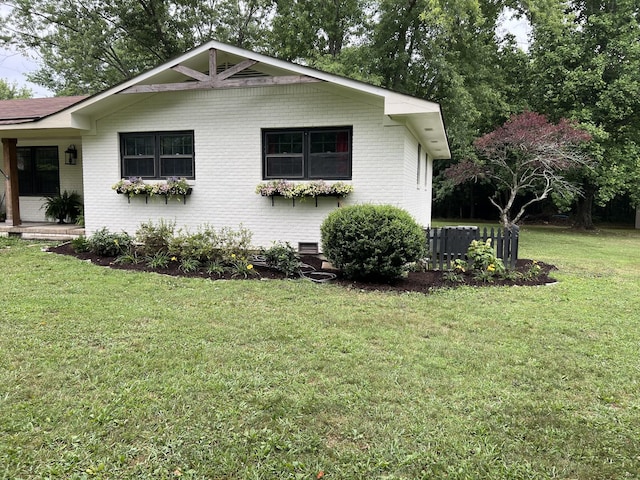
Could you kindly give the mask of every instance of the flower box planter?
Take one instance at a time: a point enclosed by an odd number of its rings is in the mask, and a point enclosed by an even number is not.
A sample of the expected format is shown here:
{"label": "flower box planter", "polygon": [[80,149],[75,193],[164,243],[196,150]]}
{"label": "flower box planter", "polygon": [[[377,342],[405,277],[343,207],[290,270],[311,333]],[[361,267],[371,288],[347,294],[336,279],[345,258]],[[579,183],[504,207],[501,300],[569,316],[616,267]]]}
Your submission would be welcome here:
{"label": "flower box planter", "polygon": [[320,194],[309,196],[288,197],[284,195],[280,194],[274,194],[270,195],[263,195],[271,198],[271,202],[272,206],[275,206],[275,202],[274,198],[277,197],[287,198],[292,200],[292,206],[295,207],[296,202],[296,198],[298,198],[300,202],[303,202],[310,198],[313,198],[315,202],[315,206],[318,207],[318,197],[332,197],[336,198],[338,202],[338,206],[340,206],[340,199],[345,197],[339,195],[331,194]]}
{"label": "flower box planter", "polygon": [[166,183],[160,183],[146,184],[141,178],[133,177],[126,180],[123,179],[111,187],[118,194],[127,195],[128,203],[132,196],[144,196],[147,204],[149,197],[156,196],[161,196],[165,198],[166,205],[170,197],[181,197],[186,205],[186,197],[192,193],[192,187],[188,184],[186,179],[182,178],[180,179],[173,177],[168,178]]}
{"label": "flower box planter", "polygon": [[340,207],[340,199],[345,197],[353,191],[353,185],[342,182],[337,182],[332,184],[328,184],[321,180],[312,182],[297,183],[289,182],[282,180],[275,180],[268,182],[259,184],[256,188],[256,193],[262,196],[271,198],[272,207],[275,205],[274,197],[284,197],[292,200],[292,206],[295,207],[296,198],[304,201],[310,198],[314,199],[316,208],[318,205],[318,197],[332,197],[336,198]]}
{"label": "flower box planter", "polygon": [[181,197],[186,205],[186,197],[191,195],[193,188],[187,188],[186,192],[177,194],[173,193],[165,194],[167,193],[157,193],[153,194],[144,192],[138,193],[130,193],[119,191],[115,192],[118,194],[123,194],[127,195],[128,203],[130,203],[130,199],[135,196],[145,196],[145,203],[148,203],[148,198],[155,196],[160,196],[165,197],[165,204],[168,204],[168,199],[172,197]]}

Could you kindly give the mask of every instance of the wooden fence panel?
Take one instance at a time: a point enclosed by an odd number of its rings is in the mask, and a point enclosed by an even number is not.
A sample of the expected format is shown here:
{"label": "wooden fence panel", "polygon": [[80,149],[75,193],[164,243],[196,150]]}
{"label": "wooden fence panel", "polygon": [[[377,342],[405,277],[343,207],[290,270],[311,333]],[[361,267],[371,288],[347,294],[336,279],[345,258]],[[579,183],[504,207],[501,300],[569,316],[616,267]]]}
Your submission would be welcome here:
{"label": "wooden fence panel", "polygon": [[451,269],[453,262],[457,259],[466,259],[466,251],[472,240],[479,240],[485,242],[490,238],[496,251],[496,256],[502,259],[507,268],[515,268],[518,257],[519,227],[515,226],[507,229],[498,228],[498,229],[484,227],[481,231],[480,227],[453,227],[431,228],[425,229],[426,240],[429,253],[429,269]]}

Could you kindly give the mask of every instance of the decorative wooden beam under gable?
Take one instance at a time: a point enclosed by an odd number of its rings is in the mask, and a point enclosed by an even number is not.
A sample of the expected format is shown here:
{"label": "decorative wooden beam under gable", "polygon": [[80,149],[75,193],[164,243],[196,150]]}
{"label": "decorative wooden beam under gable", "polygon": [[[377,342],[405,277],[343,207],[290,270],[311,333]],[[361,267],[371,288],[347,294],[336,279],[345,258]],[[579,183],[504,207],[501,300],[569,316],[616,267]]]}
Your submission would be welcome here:
{"label": "decorative wooden beam under gable", "polygon": [[212,89],[240,88],[321,82],[322,80],[303,75],[272,76],[256,77],[230,78],[235,75],[250,68],[258,62],[254,60],[247,59],[218,73],[217,49],[209,49],[209,70],[208,75],[183,65],[176,65],[170,68],[195,80],[186,82],[143,85],[136,85],[125,89],[119,92],[124,94],[137,93],[155,93],[159,92],[193,90]]}
{"label": "decorative wooden beam under gable", "polygon": [[210,80],[210,76],[193,69],[180,65],[175,65],[172,69],[192,78],[199,81],[207,82]]}

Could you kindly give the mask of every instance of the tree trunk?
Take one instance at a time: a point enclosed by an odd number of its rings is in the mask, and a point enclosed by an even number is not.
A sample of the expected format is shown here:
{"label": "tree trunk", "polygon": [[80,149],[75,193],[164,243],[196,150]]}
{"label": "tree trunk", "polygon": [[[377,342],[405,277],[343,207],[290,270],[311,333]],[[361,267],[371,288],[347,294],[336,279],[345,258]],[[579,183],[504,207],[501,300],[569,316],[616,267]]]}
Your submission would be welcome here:
{"label": "tree trunk", "polygon": [[592,211],[596,190],[592,185],[589,185],[584,187],[584,193],[582,197],[578,198],[576,208],[576,218],[574,224],[575,228],[591,230],[595,228],[592,217]]}

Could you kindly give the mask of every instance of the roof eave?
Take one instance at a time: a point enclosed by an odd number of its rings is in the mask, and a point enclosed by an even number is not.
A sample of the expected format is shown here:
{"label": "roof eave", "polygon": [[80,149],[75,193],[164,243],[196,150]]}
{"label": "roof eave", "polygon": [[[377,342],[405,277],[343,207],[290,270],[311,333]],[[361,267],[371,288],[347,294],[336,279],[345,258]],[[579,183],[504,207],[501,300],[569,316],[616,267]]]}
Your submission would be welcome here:
{"label": "roof eave", "polygon": [[[447,159],[451,157],[439,104],[395,92],[359,81],[318,70],[215,41],[211,41],[170,60],[150,70],[72,105],[57,113],[29,122],[30,128],[47,128],[48,125],[82,130],[90,128],[87,116],[93,116],[100,108],[99,104],[132,86],[144,84],[150,81],[156,76],[175,66],[207,53],[212,49],[217,49],[233,56],[243,57],[274,68],[310,77],[363,94],[384,100],[384,114],[408,124],[432,158]],[[25,128],[25,123],[9,125],[17,130]]]}

